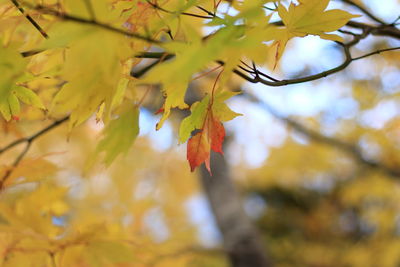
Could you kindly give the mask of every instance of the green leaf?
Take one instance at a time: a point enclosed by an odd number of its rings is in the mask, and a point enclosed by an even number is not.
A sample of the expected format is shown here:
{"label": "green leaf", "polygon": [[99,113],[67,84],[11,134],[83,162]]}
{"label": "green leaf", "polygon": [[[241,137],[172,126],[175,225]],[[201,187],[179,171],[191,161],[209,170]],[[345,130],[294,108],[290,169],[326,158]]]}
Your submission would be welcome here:
{"label": "green leaf", "polygon": [[206,116],[207,114],[207,107],[209,106],[210,98],[210,97],[211,96],[207,95],[199,102],[194,103],[191,107],[191,114],[184,119],[182,120],[179,131],[179,143],[183,143],[189,138],[191,134],[194,130],[203,128],[203,124]]}
{"label": "green leaf", "polygon": [[1,101],[0,102],[0,112],[6,121],[12,120],[11,119],[11,112],[8,102],[8,98],[5,99],[7,100]]}
{"label": "green leaf", "polygon": [[42,109],[45,109],[45,107],[42,102],[40,98],[31,90],[24,87],[15,87],[15,88],[13,91],[13,92],[18,98],[20,100],[26,104],[29,105]]}
{"label": "green leaf", "polygon": [[0,82],[0,99],[3,99],[8,96],[17,79],[23,75],[27,62],[21,55],[17,50],[17,49],[11,46],[9,47],[5,47],[1,44],[2,40],[0,38],[0,71],[1,75]]}
{"label": "green leaf", "polygon": [[25,103],[33,106],[38,108],[45,109],[45,108],[40,99],[34,92],[29,89],[23,87],[17,86],[13,86],[8,95],[1,99],[0,100],[0,111],[3,116],[7,121],[11,120],[12,116],[17,116],[20,112],[20,100]]}
{"label": "green leaf", "polygon": [[11,113],[14,115],[18,115],[20,112],[20,104],[18,99],[15,95],[14,93],[11,93],[8,98],[8,101]]}

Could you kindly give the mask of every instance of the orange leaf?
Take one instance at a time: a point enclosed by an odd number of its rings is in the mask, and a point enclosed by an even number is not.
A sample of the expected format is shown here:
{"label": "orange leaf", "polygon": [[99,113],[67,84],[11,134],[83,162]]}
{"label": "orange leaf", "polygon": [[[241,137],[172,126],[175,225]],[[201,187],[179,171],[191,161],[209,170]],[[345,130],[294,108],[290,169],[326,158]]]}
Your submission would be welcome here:
{"label": "orange leaf", "polygon": [[222,123],[213,115],[212,111],[210,111],[207,116],[203,129],[193,137],[189,139],[187,149],[187,158],[191,167],[191,171],[194,171],[195,168],[205,162],[206,167],[211,175],[210,164],[210,153],[211,149],[216,152],[223,154],[222,147],[225,135],[225,130]]}
{"label": "orange leaf", "polygon": [[225,130],[223,124],[213,116],[211,116],[210,121],[211,126],[213,126],[208,129],[209,133],[209,136],[211,140],[211,149],[216,152],[223,154],[222,145],[224,140],[225,134]]}
{"label": "orange leaf", "polygon": [[210,144],[208,140],[206,131],[203,130],[194,136],[190,138],[187,144],[187,158],[189,162],[192,172],[198,166],[205,162],[207,170],[211,173],[209,164],[210,158]]}

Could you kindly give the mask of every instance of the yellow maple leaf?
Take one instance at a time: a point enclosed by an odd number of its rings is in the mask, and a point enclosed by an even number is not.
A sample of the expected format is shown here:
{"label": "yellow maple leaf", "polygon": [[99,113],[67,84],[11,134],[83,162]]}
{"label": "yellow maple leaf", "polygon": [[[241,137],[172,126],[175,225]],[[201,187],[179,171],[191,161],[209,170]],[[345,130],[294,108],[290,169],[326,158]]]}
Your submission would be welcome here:
{"label": "yellow maple leaf", "polygon": [[354,15],[342,10],[335,9],[325,11],[329,3],[329,0],[301,0],[299,5],[291,3],[288,10],[282,5],[278,5],[278,13],[289,32],[295,36],[303,37],[309,34],[315,35],[319,35],[321,38],[338,41],[343,41],[341,37],[337,35],[327,35],[324,33],[334,31],[345,25],[349,20],[358,16],[359,15]]}
{"label": "yellow maple leaf", "polygon": [[124,41],[123,37],[97,29],[93,27],[81,27],[66,24],[61,27],[74,32],[76,38],[66,38],[66,40],[59,40],[55,43],[47,42],[46,46],[55,47],[67,45],[66,54],[66,60],[63,67],[62,76],[67,82],[57,94],[53,100],[51,112],[57,114],[71,112],[70,122],[70,126],[75,126],[80,124],[97,111],[99,107],[104,103],[104,113],[103,118],[106,122],[110,115],[112,102],[114,97],[118,91],[118,85],[123,75],[123,63],[129,53],[130,49]]}
{"label": "yellow maple leaf", "polygon": [[278,13],[281,18],[285,28],[278,28],[274,29],[276,32],[274,46],[276,46],[277,51],[275,60],[278,61],[282,55],[288,41],[294,37],[304,37],[308,35],[317,35],[323,39],[341,42],[344,42],[341,36],[334,34],[327,34],[327,32],[332,32],[337,30],[342,27],[351,19],[360,16],[358,15],[354,15],[345,11],[336,9],[324,11],[328,5],[330,0],[300,0],[298,6],[292,2],[287,9],[281,4],[278,5]]}

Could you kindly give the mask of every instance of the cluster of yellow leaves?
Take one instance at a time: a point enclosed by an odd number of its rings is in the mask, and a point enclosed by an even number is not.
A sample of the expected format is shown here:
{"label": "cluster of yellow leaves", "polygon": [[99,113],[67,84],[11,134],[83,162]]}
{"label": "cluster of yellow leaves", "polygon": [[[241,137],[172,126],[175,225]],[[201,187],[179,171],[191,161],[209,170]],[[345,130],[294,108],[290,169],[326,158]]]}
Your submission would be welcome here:
{"label": "cluster of yellow leaves", "polygon": [[0,71],[2,73],[2,77],[0,81],[0,112],[4,118],[8,121],[13,117],[13,118],[17,119],[20,112],[20,100],[26,104],[34,106],[41,109],[45,109],[39,97],[31,90],[18,85],[18,82],[22,82],[27,78],[25,72],[27,61],[23,59],[14,47],[5,47],[0,43],[0,56],[1,60]]}
{"label": "cluster of yellow leaves", "polygon": [[[43,46],[51,48],[60,45],[69,45],[65,52],[65,63],[64,61],[61,76],[66,82],[62,89],[58,92],[53,101],[51,112],[57,114],[64,114],[72,110],[70,122],[72,126],[78,125],[87,120],[104,103],[105,116],[106,120],[109,118],[112,106],[113,99],[118,95],[118,87],[120,79],[127,73],[123,73],[123,60],[129,57],[130,51],[128,44],[124,41],[124,37],[120,35],[107,33],[92,26],[85,26],[74,24],[62,24],[59,28],[54,28],[54,39],[51,39]],[[82,69],[88,70],[83,76]],[[119,89],[123,91],[125,88]],[[60,43],[62,41],[66,43]]]}

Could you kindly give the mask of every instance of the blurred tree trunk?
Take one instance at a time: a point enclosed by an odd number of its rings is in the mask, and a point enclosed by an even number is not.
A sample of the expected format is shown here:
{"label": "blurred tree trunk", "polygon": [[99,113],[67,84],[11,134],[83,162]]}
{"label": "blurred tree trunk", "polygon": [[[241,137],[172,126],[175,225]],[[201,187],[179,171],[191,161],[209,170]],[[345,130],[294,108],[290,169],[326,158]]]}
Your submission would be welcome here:
{"label": "blurred tree trunk", "polygon": [[212,177],[202,165],[200,179],[214,215],[218,226],[223,238],[223,244],[232,266],[237,267],[270,267],[272,265],[263,246],[256,229],[244,211],[241,199],[230,176],[229,168],[224,157],[213,152],[211,157],[212,171]]}

